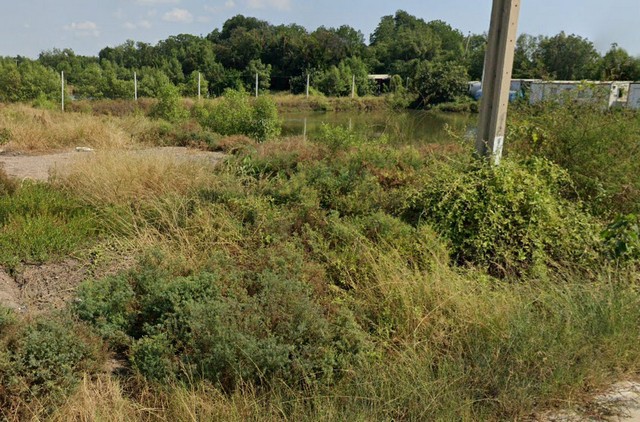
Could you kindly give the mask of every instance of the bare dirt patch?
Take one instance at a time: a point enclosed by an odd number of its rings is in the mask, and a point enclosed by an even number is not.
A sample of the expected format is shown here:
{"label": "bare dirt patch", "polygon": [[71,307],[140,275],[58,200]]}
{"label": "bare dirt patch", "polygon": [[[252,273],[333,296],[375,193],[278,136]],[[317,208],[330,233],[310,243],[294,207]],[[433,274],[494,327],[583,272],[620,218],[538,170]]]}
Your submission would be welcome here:
{"label": "bare dirt patch", "polygon": [[89,261],[85,262],[72,258],[68,258],[58,262],[38,264],[23,264],[10,273],[0,267],[0,305],[4,306],[23,313],[35,314],[56,309],[62,309],[72,300],[79,284],[88,279],[93,278],[99,279],[133,267],[136,261],[130,256],[111,257],[110,259],[97,265]]}
{"label": "bare dirt patch", "polygon": [[1,269],[0,270],[0,305],[11,309],[16,311],[20,311],[23,305],[20,304],[20,290],[18,285],[14,279],[8,273]]}
{"label": "bare dirt patch", "polygon": [[537,415],[530,421],[544,422],[640,422],[640,381],[636,380],[634,381],[623,381],[614,384],[605,391],[579,405],[574,409],[566,409],[562,410],[545,412]]}
{"label": "bare dirt patch", "polygon": [[[72,150],[54,153],[37,155],[25,155],[18,153],[0,154],[0,165],[10,177],[21,179],[28,179],[40,181],[47,181],[52,174],[64,175],[68,167],[77,160],[84,160],[94,155],[91,151],[87,151],[81,148]],[[203,160],[215,163],[225,156],[222,153],[198,150],[182,147],[157,147],[138,150],[113,151],[113,155],[124,155],[128,154],[145,156],[151,159],[155,156],[161,155],[174,157],[178,161]]]}

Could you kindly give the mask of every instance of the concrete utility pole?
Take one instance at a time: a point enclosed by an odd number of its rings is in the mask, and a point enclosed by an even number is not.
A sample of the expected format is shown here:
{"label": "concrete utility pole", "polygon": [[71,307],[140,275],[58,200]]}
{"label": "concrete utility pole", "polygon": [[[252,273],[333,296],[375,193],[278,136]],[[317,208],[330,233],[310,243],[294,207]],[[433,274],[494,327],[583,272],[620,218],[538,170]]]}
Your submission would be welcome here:
{"label": "concrete utility pole", "polygon": [[355,98],[355,75],[353,75],[352,78],[352,85],[351,94],[351,98]]}
{"label": "concrete utility pole", "polygon": [[138,99],[137,89],[138,85],[137,80],[137,74],[138,73],[134,72],[134,100],[137,101]]}
{"label": "concrete utility pole", "polygon": [[256,73],[255,82],[255,96],[257,99],[259,92],[259,75],[260,74]]}
{"label": "concrete utility pole", "polygon": [[308,100],[309,96],[310,80],[310,74],[307,74],[306,92],[306,97]]}
{"label": "concrete utility pole", "polygon": [[198,87],[197,92],[198,100],[202,99],[201,98],[201,74],[199,71],[198,76]]}
{"label": "concrete utility pole", "polygon": [[496,166],[500,163],[503,147],[510,88],[520,6],[521,0],[493,0],[493,5],[490,30],[489,32],[482,87],[482,96],[476,145],[477,154],[492,160]]}

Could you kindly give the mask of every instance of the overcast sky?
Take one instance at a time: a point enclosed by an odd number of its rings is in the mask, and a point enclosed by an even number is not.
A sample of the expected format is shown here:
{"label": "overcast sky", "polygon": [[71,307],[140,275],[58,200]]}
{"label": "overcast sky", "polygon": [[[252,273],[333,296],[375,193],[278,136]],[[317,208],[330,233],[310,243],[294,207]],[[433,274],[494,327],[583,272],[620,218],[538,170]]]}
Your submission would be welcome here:
{"label": "overcast sky", "polygon": [[[367,41],[382,16],[393,14],[399,8],[427,21],[438,19],[446,21],[464,33],[482,33],[488,29],[492,0],[232,0],[0,0],[3,5],[0,24],[0,56],[22,55],[35,58],[42,51],[54,48],[72,48],[77,54],[96,55],[103,47],[118,45],[129,39],[153,43],[172,35],[183,33],[206,35],[214,29],[221,27],[225,20],[237,14],[256,17],[277,24],[298,23],[312,31],[319,26],[336,27],[347,24],[363,32]],[[520,33],[553,35],[562,30],[589,38],[600,51],[606,51],[614,41],[634,55],[640,56],[640,0],[521,0]]]}

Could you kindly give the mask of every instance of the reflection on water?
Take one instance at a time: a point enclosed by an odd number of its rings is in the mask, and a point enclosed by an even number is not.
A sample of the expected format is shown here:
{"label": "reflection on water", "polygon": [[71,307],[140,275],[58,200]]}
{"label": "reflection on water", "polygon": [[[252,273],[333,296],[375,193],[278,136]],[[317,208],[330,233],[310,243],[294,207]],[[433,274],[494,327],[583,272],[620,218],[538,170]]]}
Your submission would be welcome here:
{"label": "reflection on water", "polygon": [[450,142],[452,133],[458,136],[468,135],[476,127],[477,115],[473,114],[449,114],[420,111],[387,111],[362,113],[350,112],[298,112],[282,114],[283,120],[283,128],[282,132],[284,136],[300,135],[312,137],[319,132],[322,124],[339,125],[360,132],[366,136],[375,138],[384,135],[393,143],[443,143]]}

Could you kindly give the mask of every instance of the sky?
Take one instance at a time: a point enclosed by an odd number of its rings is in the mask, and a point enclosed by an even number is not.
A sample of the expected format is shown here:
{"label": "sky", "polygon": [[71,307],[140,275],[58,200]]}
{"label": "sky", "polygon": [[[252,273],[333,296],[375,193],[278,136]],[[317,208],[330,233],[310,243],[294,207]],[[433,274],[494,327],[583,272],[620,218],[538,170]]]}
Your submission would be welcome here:
{"label": "sky", "polygon": [[[0,56],[14,56],[19,55],[36,58],[40,52],[58,48],[71,48],[78,54],[96,56],[102,48],[121,44],[129,39],[153,44],[172,35],[182,34],[206,35],[216,28],[221,28],[225,20],[238,14],[256,17],[276,25],[294,23],[302,25],[311,31],[320,26],[335,27],[347,24],[362,32],[367,40],[383,16],[393,14],[400,9],[425,20],[443,20],[464,33],[482,33],[488,31],[492,0],[230,0],[0,0],[3,5],[0,21]],[[519,31],[533,35],[554,35],[562,30],[590,39],[601,53],[607,51],[612,43],[616,43],[634,56],[640,56],[640,0],[522,0]]]}

